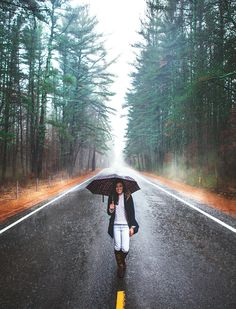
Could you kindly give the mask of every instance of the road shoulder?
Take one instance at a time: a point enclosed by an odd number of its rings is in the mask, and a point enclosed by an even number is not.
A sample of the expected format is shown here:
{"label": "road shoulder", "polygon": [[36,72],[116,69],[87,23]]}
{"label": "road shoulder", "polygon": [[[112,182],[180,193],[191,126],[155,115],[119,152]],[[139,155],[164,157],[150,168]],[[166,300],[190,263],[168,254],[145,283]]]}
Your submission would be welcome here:
{"label": "road shoulder", "polygon": [[232,199],[228,199],[218,194],[211,192],[208,190],[200,188],[193,187],[189,185],[180,182],[174,181],[152,173],[146,172],[140,172],[143,176],[147,177],[151,180],[156,180],[165,186],[166,186],[179,192],[187,196],[195,199],[203,203],[208,205],[213,208],[218,210],[231,216],[236,219],[236,200]]}
{"label": "road shoulder", "polygon": [[69,179],[62,182],[57,182],[51,186],[45,187],[40,190],[36,192],[34,188],[25,189],[21,194],[18,199],[14,199],[4,200],[1,201],[0,210],[0,224],[4,224],[13,218],[16,218],[26,213],[30,210],[56,196],[73,187],[74,186],[79,184],[93,176],[97,174],[101,170],[99,169],[94,170],[96,171],[92,171],[78,177]]}

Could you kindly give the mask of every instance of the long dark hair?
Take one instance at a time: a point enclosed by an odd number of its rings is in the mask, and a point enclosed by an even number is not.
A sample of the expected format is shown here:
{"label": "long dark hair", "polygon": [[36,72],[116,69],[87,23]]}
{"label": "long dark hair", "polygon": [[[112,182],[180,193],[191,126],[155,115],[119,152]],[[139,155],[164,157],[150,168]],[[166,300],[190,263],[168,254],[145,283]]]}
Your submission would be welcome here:
{"label": "long dark hair", "polygon": [[114,204],[118,205],[119,196],[117,192],[116,191],[116,187],[117,183],[122,183],[123,187],[123,192],[125,195],[127,191],[124,181],[120,179],[116,179],[113,183],[112,196],[113,201],[114,199]]}

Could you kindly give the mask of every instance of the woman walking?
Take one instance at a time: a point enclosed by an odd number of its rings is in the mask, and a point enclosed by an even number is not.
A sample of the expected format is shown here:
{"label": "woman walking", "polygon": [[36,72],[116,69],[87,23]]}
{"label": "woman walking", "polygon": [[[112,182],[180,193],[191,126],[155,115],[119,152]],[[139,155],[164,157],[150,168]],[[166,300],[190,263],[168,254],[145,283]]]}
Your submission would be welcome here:
{"label": "woman walking", "polygon": [[134,234],[138,232],[139,226],[135,218],[134,204],[132,196],[128,190],[127,192],[124,182],[121,180],[116,180],[113,186],[113,193],[108,198],[107,214],[111,216],[110,218],[108,230],[109,235],[114,239],[114,251],[117,264],[118,267],[117,272],[118,277],[123,278],[126,267],[125,259],[129,251],[130,239]]}

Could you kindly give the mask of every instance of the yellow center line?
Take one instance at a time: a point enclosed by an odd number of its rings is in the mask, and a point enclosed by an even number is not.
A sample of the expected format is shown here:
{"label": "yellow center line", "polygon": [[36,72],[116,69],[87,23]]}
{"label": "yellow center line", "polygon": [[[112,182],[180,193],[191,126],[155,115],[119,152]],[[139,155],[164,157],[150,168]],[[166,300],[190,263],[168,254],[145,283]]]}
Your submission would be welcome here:
{"label": "yellow center line", "polygon": [[117,293],[116,308],[117,309],[124,309],[125,307],[125,292],[123,291],[118,291]]}

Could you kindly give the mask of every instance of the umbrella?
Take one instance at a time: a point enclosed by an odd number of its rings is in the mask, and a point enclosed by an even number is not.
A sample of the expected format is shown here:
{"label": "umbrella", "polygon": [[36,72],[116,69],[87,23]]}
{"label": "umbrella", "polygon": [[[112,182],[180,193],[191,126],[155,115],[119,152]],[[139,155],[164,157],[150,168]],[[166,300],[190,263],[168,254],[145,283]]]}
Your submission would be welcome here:
{"label": "umbrella", "polygon": [[132,177],[128,176],[121,176],[117,174],[109,174],[111,175],[106,175],[98,176],[93,180],[86,186],[87,189],[94,194],[106,195],[108,196],[113,193],[112,192],[114,181],[118,180],[122,180],[124,183],[126,187],[126,189],[132,193],[140,189],[139,185],[137,183]]}

